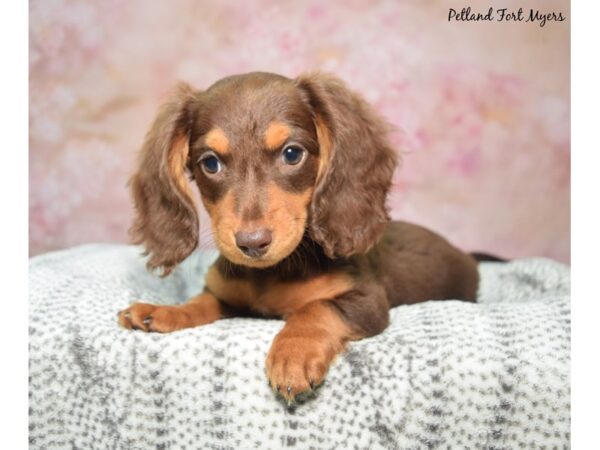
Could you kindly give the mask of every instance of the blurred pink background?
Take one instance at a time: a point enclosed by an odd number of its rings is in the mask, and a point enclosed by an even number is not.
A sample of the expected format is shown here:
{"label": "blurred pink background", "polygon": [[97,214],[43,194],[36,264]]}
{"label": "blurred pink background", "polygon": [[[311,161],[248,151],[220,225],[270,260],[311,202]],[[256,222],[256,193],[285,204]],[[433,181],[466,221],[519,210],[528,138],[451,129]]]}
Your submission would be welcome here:
{"label": "blurred pink background", "polygon": [[126,242],[133,207],[125,184],[133,169],[134,158],[157,108],[178,79],[203,89],[225,75],[258,70],[276,72],[292,77],[306,70],[322,69],[337,74],[369,100],[399,130],[391,137],[404,157],[389,200],[392,216],[429,226],[466,250],[484,250],[509,257],[544,256],[570,262],[570,9],[569,1],[542,0],[522,2],[507,1],[502,6],[562,12],[567,21],[546,23],[544,27],[531,23],[447,22],[448,9],[469,6],[475,11],[487,12],[489,2],[413,1],[233,1],[121,1],[31,0],[30,5],[30,249],[31,255],[89,242]]}

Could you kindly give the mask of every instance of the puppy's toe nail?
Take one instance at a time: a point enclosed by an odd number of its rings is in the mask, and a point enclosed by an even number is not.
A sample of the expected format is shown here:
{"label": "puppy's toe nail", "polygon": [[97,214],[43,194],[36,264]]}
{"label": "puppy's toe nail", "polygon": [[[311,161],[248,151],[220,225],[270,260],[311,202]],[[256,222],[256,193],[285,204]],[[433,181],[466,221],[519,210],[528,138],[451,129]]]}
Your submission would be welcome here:
{"label": "puppy's toe nail", "polygon": [[275,388],[276,392],[280,392],[280,385],[278,384],[276,384]]}
{"label": "puppy's toe nail", "polygon": [[315,383],[313,379],[310,379],[309,381],[309,385],[311,390],[314,390],[315,386]]}
{"label": "puppy's toe nail", "polygon": [[151,324],[153,320],[152,316],[147,316],[143,321],[144,325],[148,326],[149,325]]}
{"label": "puppy's toe nail", "polygon": [[287,393],[290,394],[291,394],[292,390],[292,388],[293,387],[289,386],[287,388]]}

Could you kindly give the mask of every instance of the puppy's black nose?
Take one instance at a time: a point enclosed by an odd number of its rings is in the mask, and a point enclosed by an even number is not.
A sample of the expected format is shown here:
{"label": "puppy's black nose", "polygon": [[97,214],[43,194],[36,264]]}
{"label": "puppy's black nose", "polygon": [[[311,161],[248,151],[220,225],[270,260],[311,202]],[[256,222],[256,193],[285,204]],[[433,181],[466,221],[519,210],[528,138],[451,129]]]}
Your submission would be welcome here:
{"label": "puppy's black nose", "polygon": [[239,232],[235,234],[236,244],[245,255],[252,257],[258,257],[264,255],[267,251],[271,243],[272,239],[271,231],[264,229],[260,229],[252,232]]}

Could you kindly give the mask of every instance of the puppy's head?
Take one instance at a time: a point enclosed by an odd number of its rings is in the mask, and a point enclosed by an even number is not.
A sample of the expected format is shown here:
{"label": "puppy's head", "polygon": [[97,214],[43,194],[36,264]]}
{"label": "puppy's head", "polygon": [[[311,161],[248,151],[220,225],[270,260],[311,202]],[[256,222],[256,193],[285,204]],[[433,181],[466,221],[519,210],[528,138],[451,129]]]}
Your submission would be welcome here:
{"label": "puppy's head", "polygon": [[145,244],[151,268],[162,267],[166,275],[198,245],[198,218],[188,182],[189,176],[197,183],[203,203],[209,214],[216,243],[223,256],[235,263],[260,268],[274,265],[291,254],[307,232],[330,257],[344,257],[367,251],[379,237],[388,219],[385,200],[396,163],[396,157],[386,141],[386,127],[363,100],[347,89],[339,79],[323,74],[304,75],[294,80],[262,72],[224,78],[205,91],[196,91],[182,84],[172,99],[163,106],[148,133],[140,155],[139,169],[131,181],[137,214],[132,231],[135,242]]}

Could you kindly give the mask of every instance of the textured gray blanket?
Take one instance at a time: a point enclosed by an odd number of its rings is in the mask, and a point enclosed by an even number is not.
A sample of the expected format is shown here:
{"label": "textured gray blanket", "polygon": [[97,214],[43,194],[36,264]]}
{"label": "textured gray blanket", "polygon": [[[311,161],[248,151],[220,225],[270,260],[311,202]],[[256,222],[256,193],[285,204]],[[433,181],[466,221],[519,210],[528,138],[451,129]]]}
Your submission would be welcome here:
{"label": "textured gray blanket", "polygon": [[264,373],[264,362],[271,340],[284,324],[278,320],[234,319],[164,335],[119,329],[116,314],[136,299],[167,303],[180,302],[200,289],[204,272],[215,255],[204,252],[193,255],[171,276],[164,280],[147,273],[138,247],[91,245],[31,258],[30,269],[30,440],[32,449],[279,449],[283,448],[350,449],[440,448],[568,448],[570,436],[570,327],[569,268],[545,259],[520,260],[506,264],[489,263],[481,265],[480,303],[470,304],[456,301],[430,302],[392,309],[390,326],[379,336],[350,344],[349,350],[334,363],[316,398],[290,411],[272,395]]}

